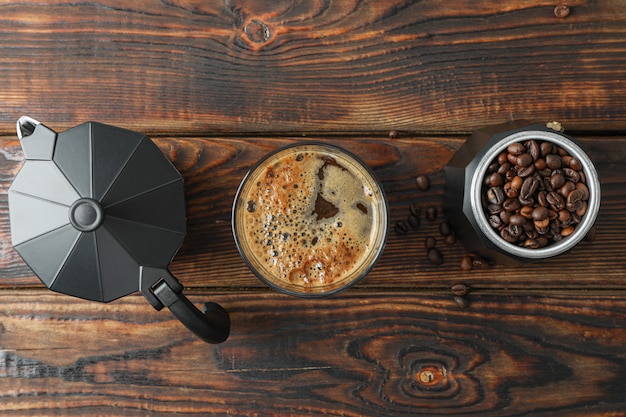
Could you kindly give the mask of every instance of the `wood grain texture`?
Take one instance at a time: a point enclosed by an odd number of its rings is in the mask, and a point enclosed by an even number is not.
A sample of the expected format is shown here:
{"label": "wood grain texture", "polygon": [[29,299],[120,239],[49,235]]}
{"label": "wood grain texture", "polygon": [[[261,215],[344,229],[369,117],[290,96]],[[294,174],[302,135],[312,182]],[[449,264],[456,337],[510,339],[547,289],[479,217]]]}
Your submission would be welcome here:
{"label": "wood grain texture", "polygon": [[365,294],[357,292],[326,300],[302,300],[279,295],[254,293],[199,294],[191,300],[215,299],[231,311],[234,327],[227,343],[211,346],[199,341],[165,312],[156,312],[140,297],[128,297],[109,305],[90,303],[40,291],[1,291],[0,296],[0,396],[3,411],[16,415],[54,414],[90,416],[251,415],[424,416],[447,415],[515,416],[536,415],[567,416],[606,416],[608,411],[626,408],[624,373],[626,369],[626,298],[622,295],[513,296],[473,295],[470,309],[459,309],[448,295],[432,293]]}
{"label": "wood grain texture", "polygon": [[[626,244],[626,135],[626,8],[621,0],[572,0],[568,17],[556,18],[553,1],[537,0],[511,2],[330,0],[297,1],[217,0],[62,1],[1,1],[0,11],[0,415],[26,416],[345,416],[626,417]],[[138,293],[107,304],[84,301],[47,291],[11,247],[7,191],[24,159],[15,134],[15,120],[24,113],[60,132],[91,119],[149,134],[185,178],[189,234],[171,267],[193,302],[217,301],[231,313],[232,334],[224,344],[209,345],[199,340],[166,311],[157,312]],[[231,232],[230,209],[237,187],[249,168],[271,149],[303,139],[336,143],[362,157],[382,181],[391,209],[390,226],[407,218],[411,203],[439,208],[439,217],[402,236],[391,231],[385,252],[374,270],[354,288],[331,298],[308,300],[277,294],[254,277],[237,252]],[[594,242],[581,242],[571,253],[523,268],[495,266],[462,273],[458,263],[466,252],[460,243],[445,245],[438,233],[444,184],[443,168],[470,132],[491,124],[521,118],[540,121],[559,120],[580,141],[598,168],[602,184],[602,203]],[[431,266],[425,255],[424,238],[435,235],[445,263]],[[461,282],[469,286],[469,295],[455,301],[450,287]],[[416,189],[415,176],[428,174],[432,185],[427,193]],[[389,139],[391,129],[399,131],[399,138]]]}
{"label": "wood grain texture", "polygon": [[554,2],[536,0],[511,3],[447,1],[276,1],[270,3],[250,0],[208,1],[189,0],[125,2],[111,1],[89,2],[2,2],[0,9],[0,104],[0,133],[12,132],[15,119],[23,114],[57,123],[62,130],[87,120],[122,125],[148,133],[211,132],[379,132],[391,129],[424,132],[469,132],[498,120],[517,118],[538,119],[555,118],[578,130],[624,130],[626,123],[626,12],[620,0],[578,0],[570,2],[571,12],[566,18],[554,17]]}
{"label": "wood grain texture", "polygon": [[[626,288],[626,245],[622,244],[626,232],[625,201],[622,187],[626,179],[626,143],[622,137],[582,137],[581,143],[596,164],[602,181],[602,203],[597,225],[596,239],[592,242],[582,242],[570,253],[523,268],[497,266],[468,272],[460,271],[460,259],[467,253],[461,244],[445,245],[437,228],[444,219],[441,200],[444,186],[443,167],[463,142],[463,137],[404,137],[394,140],[384,138],[314,137],[306,139],[330,141],[354,152],[370,165],[381,180],[389,201],[391,212],[390,231],[386,250],[375,268],[360,285],[369,288],[443,288],[462,281],[476,288]],[[185,138],[158,138],[154,140],[181,172],[184,178],[188,208],[188,237],[171,265],[172,270],[186,286],[236,289],[263,287],[240,258],[232,237],[230,220],[232,203],[238,186],[248,169],[266,153],[279,146],[294,142],[297,138],[227,138],[206,139],[189,137]],[[0,173],[0,269],[0,287],[41,285],[11,246],[6,191],[20,166],[22,158],[17,140],[6,138],[0,140],[3,157]],[[420,227],[403,236],[393,233],[394,223],[407,219],[412,202],[424,208],[431,206],[437,207],[440,214],[435,222],[428,222],[422,214]],[[440,266],[431,265],[425,254],[424,241],[429,236],[436,237],[445,262]],[[431,180],[431,188],[426,193],[417,189],[415,179],[418,174],[427,174]]]}

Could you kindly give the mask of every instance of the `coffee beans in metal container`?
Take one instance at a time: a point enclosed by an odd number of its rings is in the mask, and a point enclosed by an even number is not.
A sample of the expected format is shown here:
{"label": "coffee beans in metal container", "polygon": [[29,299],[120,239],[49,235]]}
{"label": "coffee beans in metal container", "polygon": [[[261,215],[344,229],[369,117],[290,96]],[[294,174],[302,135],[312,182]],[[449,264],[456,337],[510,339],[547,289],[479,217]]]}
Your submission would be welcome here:
{"label": "coffee beans in metal container", "polygon": [[572,234],[587,212],[590,194],[582,164],[575,156],[569,154],[568,151],[552,142],[531,139],[523,142],[515,142],[499,153],[489,165],[484,177],[482,192],[482,203],[489,225],[507,242],[529,249],[538,249],[560,241]]}

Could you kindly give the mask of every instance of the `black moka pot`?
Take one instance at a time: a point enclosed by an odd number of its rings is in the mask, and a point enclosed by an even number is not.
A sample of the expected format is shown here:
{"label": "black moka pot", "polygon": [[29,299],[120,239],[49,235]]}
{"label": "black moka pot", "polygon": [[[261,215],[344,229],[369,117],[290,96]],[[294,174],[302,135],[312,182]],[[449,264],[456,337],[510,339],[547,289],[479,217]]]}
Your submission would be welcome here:
{"label": "black moka pot", "polygon": [[43,283],[51,290],[93,301],[108,302],[139,290],[157,311],[167,306],[186,327],[207,343],[219,343],[226,340],[230,331],[229,314],[216,303],[205,303],[201,313],[182,293],[183,285],[168,271],[168,265],[180,247],[186,235],[186,220],[183,181],[181,175],[150,139],[143,134],[93,122],[86,123],[58,134],[32,118],[24,116],[17,121],[17,131],[26,160],[10,188],[8,195],[13,246]]}

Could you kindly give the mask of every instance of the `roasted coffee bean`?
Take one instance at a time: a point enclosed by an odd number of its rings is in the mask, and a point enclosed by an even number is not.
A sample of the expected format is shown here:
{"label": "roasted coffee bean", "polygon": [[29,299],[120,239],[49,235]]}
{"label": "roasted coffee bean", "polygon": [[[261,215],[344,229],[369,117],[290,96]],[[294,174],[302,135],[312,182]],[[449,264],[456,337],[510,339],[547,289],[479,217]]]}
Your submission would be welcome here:
{"label": "roasted coffee bean", "polygon": [[410,211],[411,215],[418,217],[421,215],[421,207],[415,203],[414,203],[410,205]]}
{"label": "roasted coffee bean", "polygon": [[583,202],[579,200],[580,201],[572,202],[567,202],[566,205],[566,209],[571,212],[575,212],[581,209],[583,205]]}
{"label": "roasted coffee bean", "polygon": [[548,231],[550,224],[550,220],[546,218],[542,220],[534,220],[534,224],[536,229],[540,234],[544,234]]}
{"label": "roasted coffee bean", "polygon": [[508,153],[516,156],[521,154],[525,152],[526,148],[520,143],[511,143],[507,148]]}
{"label": "roasted coffee bean", "polygon": [[493,172],[488,178],[487,185],[493,187],[501,186],[504,184],[504,180],[503,176],[496,172]]}
{"label": "roasted coffee bean", "polygon": [[502,208],[507,211],[512,212],[516,211],[517,210],[521,207],[521,202],[517,199],[513,199],[509,198],[502,203]]}
{"label": "roasted coffee bean", "polygon": [[428,250],[427,255],[428,258],[431,263],[435,265],[439,265],[443,264],[443,256],[439,250],[435,248],[433,248]]}
{"label": "roasted coffee bean", "polygon": [[537,171],[541,171],[545,169],[546,169],[547,166],[546,162],[544,158],[538,158],[534,163],[535,167]]}
{"label": "roasted coffee bean", "polygon": [[510,217],[509,224],[515,226],[521,226],[526,222],[526,218],[519,214],[515,214]]}
{"label": "roasted coffee bean", "polygon": [[523,217],[527,219],[531,219],[533,217],[532,214],[534,210],[532,206],[524,206],[519,210],[519,214],[523,216]]}
{"label": "roasted coffee bean", "polygon": [[586,214],[588,207],[588,202],[586,201],[582,201],[582,204],[580,208],[575,211],[575,215],[582,217]]}
{"label": "roasted coffee bean", "polygon": [[546,155],[554,153],[553,152],[554,146],[552,143],[548,142],[542,142],[540,145],[541,155],[545,157]]}
{"label": "roasted coffee bean", "polygon": [[555,154],[549,154],[545,156],[545,158],[547,167],[551,169],[551,170],[560,169],[562,165],[562,162],[561,157]]}
{"label": "roasted coffee bean", "polygon": [[412,227],[414,228],[418,228],[420,225],[420,218],[412,214],[410,214],[407,219],[407,223]]}
{"label": "roasted coffee bean", "polygon": [[454,296],[453,298],[455,302],[459,307],[464,308],[468,308],[470,305],[471,304],[468,298],[461,296]]}
{"label": "roasted coffee bean", "polygon": [[562,165],[569,168],[572,157],[569,155],[565,155],[561,157],[562,161]]}
{"label": "roasted coffee bean", "polygon": [[574,232],[575,229],[574,226],[570,226],[563,228],[560,233],[562,237],[566,237],[570,235]]}
{"label": "roasted coffee bean", "polygon": [[524,243],[524,247],[527,248],[531,249],[535,249],[539,247],[539,243],[534,239],[530,239],[529,237]]}
{"label": "roasted coffee bean", "polygon": [[516,189],[512,187],[512,181],[508,181],[510,182],[505,183],[503,187],[504,192],[507,198],[517,198],[519,195],[519,189]]}
{"label": "roasted coffee bean", "polygon": [[519,167],[519,170],[518,168],[517,173],[520,177],[525,178],[530,176],[534,173],[535,169],[534,165],[530,165],[526,167]]}
{"label": "roasted coffee bean", "polygon": [[444,241],[445,244],[449,245],[453,245],[456,243],[457,239],[455,234],[453,233],[448,234],[450,235],[445,236]]}
{"label": "roasted coffee bean", "polygon": [[[461,258],[460,266],[461,270],[465,271],[469,271],[471,270],[473,266],[473,262],[471,257],[467,255],[466,255]],[[454,286],[453,288],[453,294],[454,292]]]}
{"label": "roasted coffee bean", "polygon": [[523,205],[530,205],[534,206],[535,202],[534,198],[532,197],[524,198],[520,196],[519,199],[520,204]]}
{"label": "roasted coffee bean", "polygon": [[500,213],[503,209],[502,205],[492,204],[491,204],[487,206],[487,211],[491,214],[496,214]]}
{"label": "roasted coffee bean", "polygon": [[401,222],[397,222],[394,227],[395,232],[400,235],[406,235],[408,232],[408,228],[407,224],[403,221],[399,221]]}
{"label": "roasted coffee bean", "polygon": [[570,223],[571,223],[571,215],[569,211],[565,210],[560,210],[558,214],[558,220],[562,223],[560,224],[566,225]]}
{"label": "roasted coffee bean", "polygon": [[510,234],[514,236],[515,238],[519,238],[524,233],[524,229],[523,225],[519,225],[509,224],[507,228],[509,230]]}
{"label": "roasted coffee bean", "polygon": [[499,165],[499,166],[496,171],[496,172],[502,176],[503,176],[510,170],[511,166],[512,165],[508,162],[503,163],[505,164]]}
{"label": "roasted coffee bean", "polygon": [[450,227],[448,223],[447,222],[443,222],[439,224],[439,230],[442,236],[445,236],[443,237],[450,235],[452,232]]}
{"label": "roasted coffee bean", "polygon": [[425,240],[425,248],[428,250],[432,249],[436,247],[436,239],[433,237],[427,237]]}
{"label": "roasted coffee bean", "polygon": [[517,236],[515,236],[510,232],[508,228],[503,228],[500,233],[500,236],[506,241],[510,243],[515,243],[517,240]]}
{"label": "roasted coffee bean", "polygon": [[490,265],[488,260],[484,258],[477,256],[473,256],[472,259],[472,263],[474,268],[479,269],[488,269]]}
{"label": "roasted coffee bean", "polygon": [[542,220],[548,217],[548,211],[547,207],[541,206],[537,206],[539,207],[534,208],[531,215],[534,220]]}
{"label": "roasted coffee bean", "polygon": [[[427,220],[432,222],[432,221],[436,220],[438,213],[437,207],[431,206],[426,209],[425,216]],[[500,204],[504,200],[504,196],[503,192],[501,194],[497,194],[500,199],[500,203],[496,202],[493,204]]]}
{"label": "roasted coffee bean", "polygon": [[553,190],[562,187],[565,183],[565,177],[560,171],[556,170],[554,170],[549,180],[550,184],[550,185]]}
{"label": "roasted coffee bean", "polygon": [[550,209],[548,209],[548,213],[547,218],[551,221],[552,221],[558,218],[558,212],[554,210]]}
{"label": "roasted coffee bean", "polygon": [[563,198],[559,193],[552,191],[553,192],[549,192],[546,196],[546,199],[550,205],[554,210],[558,211],[564,208],[565,206],[565,202]]}
{"label": "roasted coffee bean", "polygon": [[517,190],[519,190],[520,189],[522,185],[524,180],[523,178],[519,176],[515,176],[511,181],[511,187]]}
{"label": "roasted coffee bean", "polygon": [[[456,296],[464,296],[468,294],[470,289],[467,285],[463,284],[456,284],[451,287],[451,293]],[[464,256],[464,258],[468,258],[469,260],[470,268],[471,270],[471,265],[472,259],[468,256]]]}
{"label": "roasted coffee bean", "polygon": [[528,200],[537,190],[538,186],[538,182],[536,177],[529,177],[524,180],[520,189],[520,197],[525,200]]}
{"label": "roasted coffee bean", "polygon": [[508,224],[510,219],[510,217],[512,214],[513,213],[504,210],[500,212],[499,215],[501,219],[504,224]]}
{"label": "roasted coffee bean", "polygon": [[525,233],[528,239],[531,239],[536,240],[539,236],[539,235],[538,231],[534,228],[534,224],[527,222],[527,226],[528,224],[531,229],[529,230],[525,230]]}
{"label": "roasted coffee bean", "polygon": [[430,183],[429,178],[425,175],[418,175],[416,179],[416,183],[418,188],[423,191],[427,191],[430,187]]}
{"label": "roasted coffee bean", "polygon": [[508,153],[507,155],[507,159],[512,165],[516,165],[517,161],[517,155],[512,153]]}
{"label": "roasted coffee bean", "polygon": [[571,191],[572,191],[576,188],[574,183],[570,181],[566,181],[562,187],[558,189],[559,194],[565,198],[567,198],[567,197]]}
{"label": "roasted coffee bean", "polygon": [[530,154],[534,162],[535,161],[541,156],[540,146],[539,148],[539,146],[535,140],[528,140],[525,145],[528,153]]}
{"label": "roasted coffee bean", "polygon": [[571,181],[574,183],[576,183],[580,181],[580,177],[579,172],[571,168],[565,168],[564,167],[563,172],[567,180]]}
{"label": "roasted coffee bean", "polygon": [[576,171],[581,171],[583,167],[582,168],[582,164],[580,160],[574,157],[572,157],[569,162],[569,167],[572,169]]}
{"label": "roasted coffee bean", "polygon": [[588,200],[589,198],[589,192],[588,188],[584,183],[580,182],[575,184],[575,188],[579,190],[583,191],[583,200]]}
{"label": "roasted coffee bean", "polygon": [[533,159],[531,155],[527,153],[523,153],[523,154],[518,155],[516,159],[516,166],[521,167],[527,167],[531,165],[533,161]]}
{"label": "roasted coffee bean", "polygon": [[545,236],[540,236],[536,238],[537,244],[538,242],[538,247],[541,248],[547,246],[549,242],[547,237]]}
{"label": "roasted coffee bean", "polygon": [[567,197],[567,201],[568,203],[572,203],[580,201],[582,201],[584,196],[584,192],[582,190],[578,189],[574,189],[569,193]]}
{"label": "roasted coffee bean", "polygon": [[507,157],[508,155],[506,151],[504,151],[499,154],[498,155],[496,159],[497,161],[500,165],[504,165],[508,160]]}
{"label": "roasted coffee bean", "polygon": [[537,201],[538,205],[545,207],[547,207],[550,205],[549,204],[546,197],[547,193],[544,191],[539,191],[537,195]]}

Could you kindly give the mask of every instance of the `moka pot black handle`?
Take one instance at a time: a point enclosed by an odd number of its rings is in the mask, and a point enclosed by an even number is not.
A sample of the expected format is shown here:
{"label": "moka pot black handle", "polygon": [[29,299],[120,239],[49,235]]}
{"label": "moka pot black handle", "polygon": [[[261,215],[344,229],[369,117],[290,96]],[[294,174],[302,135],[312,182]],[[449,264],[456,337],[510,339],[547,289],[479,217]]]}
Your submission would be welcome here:
{"label": "moka pot black handle", "polygon": [[204,303],[202,312],[193,305],[182,293],[183,288],[179,281],[166,269],[159,268],[141,267],[140,291],[157,310],[166,307],[191,331],[204,341],[213,344],[222,343],[227,339],[230,333],[230,318],[228,312],[217,303]]}

